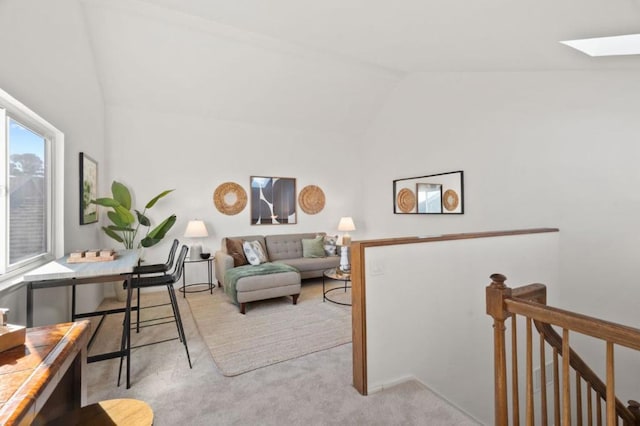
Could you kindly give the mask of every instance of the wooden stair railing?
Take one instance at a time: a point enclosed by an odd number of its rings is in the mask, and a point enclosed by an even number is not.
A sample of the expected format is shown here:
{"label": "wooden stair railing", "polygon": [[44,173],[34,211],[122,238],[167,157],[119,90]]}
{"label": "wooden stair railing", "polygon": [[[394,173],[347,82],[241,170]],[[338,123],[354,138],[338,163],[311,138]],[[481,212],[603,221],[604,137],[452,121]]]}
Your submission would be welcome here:
{"label": "wooden stair railing", "polygon": [[[640,425],[640,403],[631,400],[627,408],[615,395],[614,346],[618,345],[640,351],[640,330],[552,307],[546,305],[546,287],[541,284],[533,284],[513,289],[505,286],[506,276],[499,274],[492,274],[492,282],[486,289],[487,314],[493,317],[494,326],[495,425],[519,425],[522,416],[526,425],[540,424],[545,425],[602,425],[604,412],[607,426],[622,425]],[[603,341],[606,349],[606,384],[598,376],[569,345],[570,332],[576,332]],[[534,344],[532,323],[538,333],[539,389],[534,389],[534,369],[533,364]],[[521,373],[518,368],[519,349],[517,344],[524,340],[525,372]],[[552,368],[553,378],[552,384],[553,392],[551,405],[547,393],[547,369],[548,364]],[[507,357],[506,331],[508,324],[511,328],[510,363]],[[518,322],[524,321],[526,330],[524,339],[518,336]],[[520,390],[524,391],[525,412],[521,415]],[[522,375],[525,382],[524,390],[519,384]],[[546,363],[547,353],[551,354],[552,362]],[[562,336],[555,331],[554,326],[562,329]],[[511,402],[511,424],[509,420],[509,402]],[[549,413],[549,404],[553,408],[551,420]],[[510,375],[510,389],[507,383]]]}

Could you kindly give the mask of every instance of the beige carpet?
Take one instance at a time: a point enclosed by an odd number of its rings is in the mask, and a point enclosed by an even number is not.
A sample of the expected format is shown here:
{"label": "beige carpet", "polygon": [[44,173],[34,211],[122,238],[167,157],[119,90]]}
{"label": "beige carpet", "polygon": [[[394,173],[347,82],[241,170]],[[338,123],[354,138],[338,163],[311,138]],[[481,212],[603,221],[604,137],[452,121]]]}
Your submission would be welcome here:
{"label": "beige carpet", "polygon": [[[131,389],[116,386],[119,358],[87,365],[87,403],[116,398],[131,398],[143,400],[153,408],[155,426],[174,425],[204,426],[223,425],[297,426],[358,425],[465,426],[479,424],[457,410],[418,382],[410,381],[365,397],[359,394],[352,386],[352,344],[347,344],[321,351],[233,377],[225,377],[214,363],[210,352],[196,329],[187,301],[206,296],[189,294],[185,300],[179,294],[179,302],[194,369],[189,368],[183,345],[177,340],[132,350]],[[122,315],[109,315],[96,340],[96,345],[112,350],[119,348],[122,325]],[[177,336],[174,322],[158,326],[145,328],[138,333],[132,332],[133,345],[160,341]],[[166,289],[142,295],[142,305],[147,306],[168,301]],[[154,318],[172,313],[169,306],[142,310],[142,318]],[[105,300],[100,309],[123,306],[115,300]],[[306,285],[303,284],[303,300],[310,300]],[[259,309],[250,306],[247,312],[248,319]],[[281,308],[288,308],[290,302],[284,299],[279,301]],[[334,291],[331,296],[344,296],[343,291]],[[350,309],[330,304],[329,309]],[[214,292],[215,297],[224,296],[217,288]],[[240,315],[235,310],[231,312],[234,319]]]}
{"label": "beige carpet", "polygon": [[[198,330],[207,345],[218,368],[226,376],[234,376],[263,367],[348,343],[352,341],[351,328],[351,308],[322,301],[322,280],[304,282],[297,305],[292,305],[291,298],[285,297],[247,304],[246,315],[239,314],[237,306],[233,304],[220,288],[215,289],[212,295],[207,292],[187,294],[187,299]],[[346,301],[350,296],[350,290],[345,293],[341,291],[332,292],[332,299]]]}
{"label": "beige carpet", "polygon": [[[140,333],[135,332],[137,313],[132,312],[132,329],[131,334],[132,348],[146,345],[163,340],[176,339],[178,335],[167,291],[163,288],[157,288],[157,291],[142,294],[141,299],[143,309],[140,310]],[[88,355],[95,355],[107,352],[119,350],[121,341],[121,329],[125,314],[113,314],[106,317],[97,337],[88,350]],[[113,298],[106,298],[97,309],[111,309],[123,307],[125,303]],[[91,317],[92,330],[96,329],[101,317]],[[133,307],[138,303],[134,292]],[[177,296],[181,298],[183,294],[176,292]],[[153,332],[144,332],[149,328]],[[186,308],[182,305],[181,313]]]}

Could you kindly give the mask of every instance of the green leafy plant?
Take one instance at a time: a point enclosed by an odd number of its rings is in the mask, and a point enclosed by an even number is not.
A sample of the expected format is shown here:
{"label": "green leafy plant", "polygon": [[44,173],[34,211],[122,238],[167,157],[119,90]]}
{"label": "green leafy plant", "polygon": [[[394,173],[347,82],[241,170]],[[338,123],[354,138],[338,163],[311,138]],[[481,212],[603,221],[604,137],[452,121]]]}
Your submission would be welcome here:
{"label": "green leafy plant", "polygon": [[111,186],[112,198],[106,197],[91,200],[91,203],[112,209],[106,213],[112,224],[101,228],[108,236],[124,245],[125,249],[133,249],[136,243],[136,239],[141,226],[146,227],[146,234],[137,244],[136,248],[145,247],[150,247],[160,242],[175,223],[177,215],[173,214],[164,220],[151,230],[151,222],[146,215],[147,210],[152,208],[158,201],[170,193],[174,190],[165,190],[150,200],[145,206],[142,212],[136,209],[132,211],[131,200],[131,195],[127,187],[123,184],[114,180]]}

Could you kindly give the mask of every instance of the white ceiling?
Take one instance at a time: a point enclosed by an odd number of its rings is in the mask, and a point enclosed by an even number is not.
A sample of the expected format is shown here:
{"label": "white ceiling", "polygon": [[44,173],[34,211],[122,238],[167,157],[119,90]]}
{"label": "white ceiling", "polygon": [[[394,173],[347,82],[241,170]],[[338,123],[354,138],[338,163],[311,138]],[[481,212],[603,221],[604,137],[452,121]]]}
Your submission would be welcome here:
{"label": "white ceiling", "polygon": [[452,0],[163,0],[80,0],[83,4],[98,75],[107,106],[119,106],[268,125],[360,134],[366,128],[390,92],[407,73],[425,71],[560,70],[640,69],[640,56],[601,58],[589,57],[561,44],[559,40],[640,32],[640,0],[470,0],[463,2]]}
{"label": "white ceiling", "polygon": [[639,67],[640,59],[634,57],[598,60],[584,57],[559,44],[560,40],[640,32],[640,0],[439,0],[266,0],[141,0],[148,3],[252,32],[263,34],[307,47],[401,71],[456,70],[539,70],[603,67]]}

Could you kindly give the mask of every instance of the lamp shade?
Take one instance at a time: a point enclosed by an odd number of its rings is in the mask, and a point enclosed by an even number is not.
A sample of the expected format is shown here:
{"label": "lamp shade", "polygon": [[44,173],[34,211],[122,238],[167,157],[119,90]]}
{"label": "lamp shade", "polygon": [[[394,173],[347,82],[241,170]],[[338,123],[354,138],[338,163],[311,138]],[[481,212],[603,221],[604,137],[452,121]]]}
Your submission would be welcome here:
{"label": "lamp shade", "polygon": [[350,217],[342,217],[340,220],[338,227],[338,230],[346,232],[353,231],[356,229],[352,218]]}
{"label": "lamp shade", "polygon": [[201,238],[208,237],[208,232],[206,226],[202,220],[190,220],[185,231],[184,237],[189,238]]}

